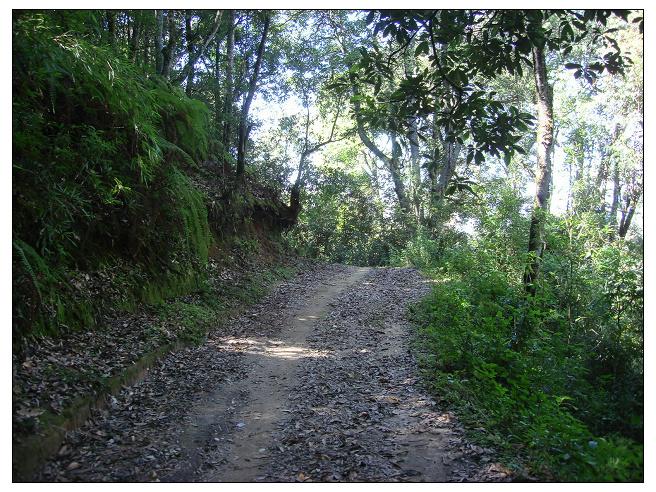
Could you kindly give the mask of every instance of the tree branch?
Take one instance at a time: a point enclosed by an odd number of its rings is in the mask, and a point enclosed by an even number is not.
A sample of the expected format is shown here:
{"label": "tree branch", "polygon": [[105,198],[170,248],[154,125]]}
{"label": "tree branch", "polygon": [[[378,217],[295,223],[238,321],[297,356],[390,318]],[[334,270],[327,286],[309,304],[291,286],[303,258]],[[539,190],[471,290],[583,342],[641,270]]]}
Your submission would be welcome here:
{"label": "tree branch", "polygon": [[181,81],[188,77],[189,73],[195,64],[203,55],[205,51],[216,35],[217,32],[220,25],[223,11],[218,9],[214,18],[212,30],[201,46],[198,52],[190,59],[182,70],[178,78],[178,81]]}

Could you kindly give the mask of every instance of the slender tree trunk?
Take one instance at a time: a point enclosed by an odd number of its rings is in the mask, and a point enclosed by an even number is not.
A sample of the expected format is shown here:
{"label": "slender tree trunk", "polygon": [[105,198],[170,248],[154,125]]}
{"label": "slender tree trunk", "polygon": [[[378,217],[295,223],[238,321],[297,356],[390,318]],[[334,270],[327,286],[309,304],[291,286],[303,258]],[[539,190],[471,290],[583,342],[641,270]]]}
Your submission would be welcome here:
{"label": "slender tree trunk", "polygon": [[142,29],[143,56],[143,61],[145,71],[150,71],[150,47],[146,25]]}
{"label": "slender tree trunk", "polygon": [[174,51],[178,38],[178,30],[176,24],[175,11],[171,10],[167,10],[167,16],[166,14],[168,33],[169,39],[163,51],[162,62],[162,68],[161,75],[168,79],[170,76],[171,69],[174,63]]}
{"label": "slender tree trunk", "polygon": [[189,38],[187,42],[188,59],[179,76],[179,82],[187,81],[186,86],[190,92],[193,85],[193,78],[195,71],[195,63],[202,58],[206,50],[215,37],[220,25],[223,11],[217,10],[214,17],[212,30],[208,36],[197,46],[195,42],[196,37],[191,30],[191,15],[188,10],[185,18],[186,30],[189,34]]}
{"label": "slender tree trunk", "polygon": [[450,134],[447,131],[444,139],[440,134],[439,138],[442,144],[443,151],[442,154],[442,166],[440,170],[435,192],[438,202],[444,198],[448,185],[455,172],[457,164],[457,159],[460,153],[461,148],[461,144],[448,141],[446,137]]}
{"label": "slender tree trunk", "polygon": [[155,49],[155,71],[158,75],[162,73],[163,67],[163,32],[164,28],[163,23],[163,10],[159,9],[155,11],[156,21]]}
{"label": "slender tree trunk", "polygon": [[617,227],[617,213],[619,208],[621,188],[620,178],[619,171],[619,166],[617,160],[615,160],[613,168],[613,196],[611,204],[611,208],[609,218],[609,223],[611,230],[611,241],[614,237]]}
{"label": "slender tree trunk", "polygon": [[[229,152],[231,148],[230,142],[231,138],[232,124],[232,120],[234,116],[233,72],[234,60],[234,23],[235,21],[234,10],[228,10],[228,28],[226,48],[226,64],[225,87],[223,106],[223,131],[222,140],[224,149]],[[224,159],[225,166],[229,166],[223,171],[230,171],[228,159]]]}
{"label": "slender tree trunk", "polygon": [[188,58],[188,69],[185,92],[188,97],[191,97],[193,84],[194,72],[194,48],[192,28],[191,26],[192,20],[191,11],[187,10],[185,12],[185,29],[186,47]]}
{"label": "slender tree trunk", "polygon": [[401,148],[397,141],[397,137],[395,133],[391,132],[392,153],[391,158],[386,162],[393,181],[395,192],[399,201],[400,207],[404,214],[412,214],[413,209],[412,204],[407,192],[406,185],[402,171],[400,162]]}
{"label": "slender tree trunk", "polygon": [[400,207],[404,213],[410,213],[412,210],[412,205],[407,195],[403,178],[400,168],[398,159],[394,158],[388,161],[387,166],[390,172],[393,182],[395,192],[399,201]]}
{"label": "slender tree trunk", "polygon": [[421,199],[421,177],[420,152],[417,123],[417,119],[413,118],[409,121],[410,131],[408,136],[410,149],[410,162],[412,181],[412,189],[414,210],[418,223],[423,223],[424,219],[424,216]]}
{"label": "slender tree trunk", "polygon": [[635,210],[634,204],[627,199],[627,205],[626,209],[622,211],[622,215],[619,227],[618,232],[619,237],[623,239],[626,235],[629,229]]}
{"label": "slender tree trunk", "polygon": [[432,131],[431,139],[432,143],[432,162],[428,165],[429,187],[429,207],[430,213],[428,221],[429,226],[434,229],[436,225],[436,213],[439,208],[440,200],[438,193],[439,170],[437,165],[438,159],[437,157],[438,145],[441,140],[441,136],[439,126],[437,123],[438,114],[438,108],[435,108],[435,113],[433,114]]}
{"label": "slender tree trunk", "polygon": [[116,13],[112,10],[107,10],[107,18],[108,30],[109,42],[112,47],[116,45]]}
{"label": "slender tree trunk", "polygon": [[293,186],[292,187],[290,193],[290,207],[289,205],[290,214],[289,221],[291,225],[295,224],[301,209],[300,195],[303,184],[303,176],[307,164],[308,154],[304,151],[301,155],[298,168],[298,174]]}
{"label": "slender tree trunk", "polygon": [[[410,149],[410,169],[412,189],[412,200],[414,209],[414,213],[419,224],[423,223],[424,220],[421,197],[421,180],[420,151],[417,120],[416,116],[408,118],[408,125],[409,131],[407,135]],[[414,55],[415,47],[415,43],[412,39],[404,53],[404,67],[406,77],[414,76],[416,71],[416,64]]]}
{"label": "slender tree trunk", "polygon": [[534,73],[537,96],[538,114],[537,125],[537,158],[536,189],[530,226],[528,250],[530,254],[529,263],[525,271],[524,282],[526,292],[530,295],[535,295],[536,286],[541,258],[545,247],[544,230],[545,217],[549,210],[551,187],[552,165],[551,161],[553,141],[553,98],[552,89],[548,83],[546,63],[544,48],[535,46],[533,50]]}
{"label": "slender tree trunk", "polygon": [[244,175],[245,169],[245,158],[248,135],[248,116],[250,108],[256,89],[260,68],[262,61],[267,36],[270,23],[270,16],[267,12],[264,22],[262,37],[258,48],[256,61],[250,81],[247,95],[242,108],[239,127],[239,136],[236,174],[238,179]]}
{"label": "slender tree trunk", "polygon": [[132,32],[129,46],[130,52],[130,59],[132,63],[136,63],[138,50],[139,41],[141,25],[140,19],[141,15],[139,11],[136,11],[132,23]]}
{"label": "slender tree trunk", "polygon": [[607,185],[610,170],[610,166],[614,159],[612,150],[612,146],[618,138],[622,130],[622,126],[618,123],[615,127],[609,143],[605,148],[600,160],[599,168],[595,182],[595,192],[598,193],[599,203],[599,212],[605,216],[607,204],[605,199],[606,195]]}
{"label": "slender tree trunk", "polygon": [[214,87],[213,91],[214,99],[214,118],[217,131],[217,136],[220,142],[220,134],[222,134],[222,118],[221,118],[223,106],[222,101],[222,96],[220,88],[220,77],[221,69],[220,71],[221,48],[221,39],[217,37],[215,41],[215,55],[214,57],[215,61],[214,70]]}

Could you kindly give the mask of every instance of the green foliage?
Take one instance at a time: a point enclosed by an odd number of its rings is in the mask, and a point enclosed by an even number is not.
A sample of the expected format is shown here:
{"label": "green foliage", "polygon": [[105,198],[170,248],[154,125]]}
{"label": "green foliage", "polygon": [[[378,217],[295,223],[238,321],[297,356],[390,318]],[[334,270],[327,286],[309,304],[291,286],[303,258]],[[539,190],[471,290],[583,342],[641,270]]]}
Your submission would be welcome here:
{"label": "green foliage", "polygon": [[175,265],[180,264],[178,268],[183,267],[185,260],[196,266],[196,270],[207,262],[211,238],[207,216],[207,211],[203,195],[192,186],[188,178],[172,166],[165,182],[165,189],[168,195],[168,210],[164,211],[170,215],[166,222],[176,228],[177,235],[173,236],[178,243],[177,247],[169,247],[174,251],[191,256],[182,259],[172,258],[170,262]]}
{"label": "green foliage", "polygon": [[[89,299],[79,295],[70,285],[64,272],[61,268],[51,267],[46,262],[30,245],[19,239],[14,239],[12,243],[13,248],[12,263],[12,294],[13,314],[14,320],[20,320],[33,331],[37,333],[56,333],[57,327],[64,326],[87,326],[93,323],[93,310]],[[24,334],[19,329],[19,325],[13,324],[13,339],[16,344]]]}
{"label": "green foliage", "polygon": [[[511,462],[518,453],[530,473],[545,478],[569,481],[642,481],[643,360],[642,277],[641,251],[634,245],[623,241],[610,243],[590,216],[579,218],[548,218],[547,241],[550,246],[543,258],[543,274],[536,296],[525,298],[521,277],[522,256],[526,246],[517,231],[527,228],[527,220],[520,212],[522,202],[502,187],[488,200],[496,205],[479,213],[477,238],[439,255],[432,264],[420,255],[418,264],[435,277],[435,288],[413,313],[419,325],[418,346],[428,384],[437,396],[457,408],[461,418],[472,428],[485,428],[485,432],[473,434],[473,438],[500,448]],[[531,336],[518,348],[513,343],[518,324],[525,318],[532,327]]]}
{"label": "green foliage", "polygon": [[126,259],[135,263],[133,283],[142,285],[132,290],[137,299],[155,279],[201,271],[207,259],[210,237],[204,200],[175,165],[189,165],[208,156],[208,111],[204,104],[188,98],[156,77],[148,77],[109,47],[92,43],[88,38],[64,29],[55,16],[34,11],[15,14],[13,29],[13,219],[14,257],[14,329],[19,334],[52,332],[63,327],[72,328],[93,325],[92,300],[75,301],[81,294],[69,286],[69,277],[76,269],[97,270]]}
{"label": "green foliage", "polygon": [[303,198],[304,207],[301,213],[297,227],[288,234],[287,238],[289,243],[304,255],[333,262],[363,265],[383,265],[389,263],[392,248],[403,243],[405,236],[404,228],[396,226],[398,218],[384,216],[384,204],[375,195],[370,178],[366,173],[354,171],[349,172],[338,169],[326,169],[317,173],[314,183],[315,187]]}
{"label": "green foliage", "polygon": [[424,227],[419,227],[416,232],[399,248],[395,248],[390,255],[390,265],[399,266],[414,266],[426,272],[436,270],[439,260],[443,258],[448,249],[452,249],[461,245],[466,241],[466,235],[461,232],[445,227],[439,233],[431,229]]}
{"label": "green foliage", "polygon": [[161,138],[157,141],[161,147],[175,154],[179,154],[185,162],[194,166],[196,162],[203,161],[209,157],[209,135],[208,131],[210,114],[207,106],[203,102],[186,97],[181,89],[173,86],[155,78],[154,82],[156,86],[154,93],[165,139]]}

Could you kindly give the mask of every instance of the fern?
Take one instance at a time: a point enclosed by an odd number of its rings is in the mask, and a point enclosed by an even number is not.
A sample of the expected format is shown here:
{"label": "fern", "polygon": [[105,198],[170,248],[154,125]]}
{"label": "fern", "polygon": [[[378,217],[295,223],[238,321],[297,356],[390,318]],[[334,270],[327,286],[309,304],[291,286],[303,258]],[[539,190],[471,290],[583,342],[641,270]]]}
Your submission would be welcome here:
{"label": "fern", "polygon": [[[13,212],[15,237],[14,248],[17,266],[38,290],[43,306],[57,307],[31,312],[23,318],[25,322],[39,324],[47,331],[58,330],[57,322],[73,326],[70,314],[77,310],[80,323],[88,318],[63,274],[81,268],[92,269],[110,259],[124,259],[146,265],[156,274],[170,268],[174,259],[179,269],[187,271],[200,268],[206,260],[210,237],[205,202],[176,167],[193,167],[208,156],[210,119],[208,110],[202,102],[191,100],[180,89],[157,77],[147,77],[123,56],[110,48],[92,44],[93,36],[78,36],[74,27],[60,28],[50,13],[31,11],[15,15],[13,27],[13,82]],[[15,305],[29,308],[29,292],[18,287]],[[82,28],[91,18],[82,11],[70,21]],[[164,267],[152,259],[152,251],[164,251]],[[23,333],[30,332],[29,327],[20,327]]]}
{"label": "fern", "polygon": [[19,258],[24,270],[28,275],[32,282],[39,296],[40,301],[42,298],[41,289],[40,289],[38,280],[32,267],[26,255],[24,248],[29,248],[29,245],[18,239],[12,241],[13,246]]}

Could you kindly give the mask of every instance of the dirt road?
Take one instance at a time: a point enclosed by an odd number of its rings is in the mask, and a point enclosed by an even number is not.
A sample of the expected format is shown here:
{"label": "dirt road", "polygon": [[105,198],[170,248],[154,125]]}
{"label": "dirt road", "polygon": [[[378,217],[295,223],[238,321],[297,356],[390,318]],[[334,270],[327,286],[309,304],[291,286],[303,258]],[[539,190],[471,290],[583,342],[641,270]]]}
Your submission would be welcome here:
{"label": "dirt road", "polygon": [[173,353],[162,360],[140,384],[124,389],[107,410],[97,413],[85,427],[70,434],[58,457],[41,469],[40,481],[211,481],[215,482],[344,481],[443,481],[468,479],[480,466],[463,452],[463,440],[450,415],[442,413],[422,389],[410,347],[411,329],[406,319],[407,307],[427,293],[430,284],[413,269],[376,269],[326,265],[287,281],[241,317],[229,323],[229,330],[211,334],[203,345]]}

